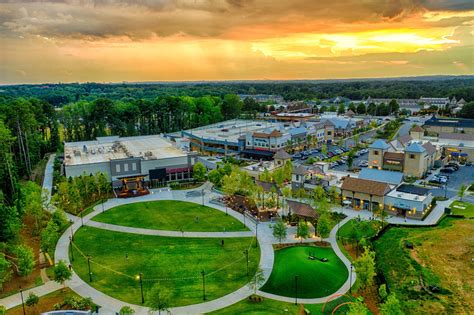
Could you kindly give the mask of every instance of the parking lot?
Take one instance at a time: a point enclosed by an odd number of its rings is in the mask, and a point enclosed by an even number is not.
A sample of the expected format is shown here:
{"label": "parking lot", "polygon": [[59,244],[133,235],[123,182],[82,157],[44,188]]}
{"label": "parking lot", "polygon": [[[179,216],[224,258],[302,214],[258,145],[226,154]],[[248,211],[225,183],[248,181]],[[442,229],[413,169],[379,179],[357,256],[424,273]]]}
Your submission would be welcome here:
{"label": "parking lot", "polygon": [[[445,192],[448,198],[456,196],[460,186],[463,184],[467,186],[474,182],[474,166],[460,166],[460,169],[450,174],[440,174],[443,175],[447,175],[449,178],[447,184],[447,189],[441,188],[435,188],[431,189],[433,196],[445,196]],[[434,177],[434,175],[439,173],[439,169],[434,172],[426,179],[428,181]],[[466,196],[465,199],[469,201],[474,202],[474,196]]]}
{"label": "parking lot", "polygon": [[[338,157],[351,150],[348,148],[342,147],[335,145],[331,146],[328,146],[326,155],[324,154],[318,149],[309,150],[298,153],[293,155],[293,159],[296,164],[301,164],[306,162],[313,157],[317,161],[325,160],[325,159]],[[345,171],[349,168],[346,163],[343,159],[338,159],[339,163],[334,163],[329,167],[332,169],[341,171]],[[359,163],[363,161],[367,161],[368,153],[367,151],[362,154],[357,153],[354,159],[353,163],[353,167],[359,166]]]}

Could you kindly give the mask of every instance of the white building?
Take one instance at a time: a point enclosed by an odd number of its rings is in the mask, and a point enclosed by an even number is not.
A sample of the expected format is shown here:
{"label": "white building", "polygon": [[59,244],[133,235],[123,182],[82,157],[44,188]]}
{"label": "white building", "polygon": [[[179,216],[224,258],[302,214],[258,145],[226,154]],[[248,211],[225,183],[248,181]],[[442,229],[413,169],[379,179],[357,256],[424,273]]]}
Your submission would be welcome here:
{"label": "white building", "polygon": [[194,161],[191,155],[178,147],[174,143],[163,137],[156,135],[147,136],[127,137],[122,138],[118,136],[100,137],[93,141],[73,142],[65,143],[64,152],[64,167],[66,177],[72,177],[93,174],[99,172],[105,173],[111,181],[119,181],[124,179],[139,178],[143,180],[172,181],[190,178]]}

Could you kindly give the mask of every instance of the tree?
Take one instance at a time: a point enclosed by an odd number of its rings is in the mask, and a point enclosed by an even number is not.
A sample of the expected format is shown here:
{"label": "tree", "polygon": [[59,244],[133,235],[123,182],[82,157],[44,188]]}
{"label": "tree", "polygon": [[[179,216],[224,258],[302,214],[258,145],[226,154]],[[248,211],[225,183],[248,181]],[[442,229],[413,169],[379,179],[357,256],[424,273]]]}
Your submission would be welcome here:
{"label": "tree", "polygon": [[382,286],[381,284],[378,290],[379,296],[381,300],[381,301],[385,301],[385,300],[387,297],[388,296],[386,284],[382,284]]}
{"label": "tree", "polygon": [[401,308],[401,304],[394,293],[390,293],[392,294],[389,294],[386,300],[380,307],[380,314],[383,315],[404,315],[404,313]]}
{"label": "tree", "polygon": [[242,102],[238,96],[234,94],[229,94],[225,95],[221,106],[222,114],[226,120],[231,119],[238,117],[241,111],[242,107]]}
{"label": "tree", "polygon": [[287,238],[287,228],[283,220],[279,219],[273,226],[273,235],[276,239],[280,240],[279,241],[281,245],[282,240]]}
{"label": "tree", "polygon": [[388,105],[390,113],[397,113],[399,110],[399,105],[395,99],[392,99],[389,103],[389,105]]}
{"label": "tree", "polygon": [[257,290],[263,285],[265,281],[265,277],[262,269],[258,267],[255,274],[249,282],[248,284],[250,288],[254,291],[254,294],[256,294]]}
{"label": "tree", "polygon": [[462,184],[459,188],[459,189],[457,194],[461,201],[462,201],[463,198],[465,194],[466,188],[467,188],[466,185]]}
{"label": "tree", "polygon": [[66,215],[64,211],[60,209],[58,209],[54,211],[51,217],[51,221],[53,221],[57,226],[59,230],[63,230],[65,227],[69,222]]}
{"label": "tree", "polygon": [[222,179],[224,175],[218,170],[214,169],[215,170],[211,170],[208,174],[208,178],[209,180],[214,186],[219,187],[220,187],[222,183]]}
{"label": "tree", "polygon": [[119,314],[122,315],[131,315],[135,314],[135,310],[133,309],[129,306],[124,306],[120,309]]}
{"label": "tree", "polygon": [[336,203],[339,197],[339,193],[336,187],[337,186],[332,186],[329,188],[328,195],[330,199],[331,203]]}
{"label": "tree", "polygon": [[354,160],[354,153],[351,151],[350,151],[347,157],[348,157],[347,160],[348,169],[352,169],[353,164]]}
{"label": "tree", "polygon": [[328,150],[327,152],[328,149],[326,144],[323,144],[321,148],[321,153],[323,154],[327,154]]}
{"label": "tree", "polygon": [[54,250],[55,248],[56,243],[59,238],[59,228],[53,220],[49,220],[47,225],[41,232],[40,245],[41,251],[46,252],[50,252]]}
{"label": "tree", "polygon": [[326,192],[324,190],[322,186],[316,186],[313,191],[313,197],[314,201],[318,202],[325,198],[326,198]]}
{"label": "tree", "polygon": [[343,103],[339,104],[338,108],[337,113],[341,115],[345,113],[345,107]]}
{"label": "tree", "polygon": [[336,112],[336,107],[333,103],[329,108],[329,112]]}
{"label": "tree", "polygon": [[376,274],[375,269],[375,252],[371,251],[368,247],[366,247],[363,254],[356,260],[355,259],[354,266],[357,273],[357,276],[360,281],[362,288],[365,288],[369,286],[373,283],[374,278]]}
{"label": "tree", "polygon": [[366,112],[366,105],[365,107],[364,102],[363,104],[362,102],[358,104],[357,109],[357,113],[360,114],[365,114]]}
{"label": "tree", "polygon": [[300,238],[301,243],[302,243],[304,239],[308,238],[310,235],[309,228],[306,222],[302,221],[301,221],[298,223],[296,237]]}
{"label": "tree", "polygon": [[65,281],[70,280],[72,276],[72,272],[71,271],[63,260],[61,260],[55,265],[54,270],[54,281],[62,285],[64,285]]}
{"label": "tree", "polygon": [[159,283],[156,283],[150,290],[147,295],[147,300],[146,305],[153,311],[159,311],[159,312],[167,310],[169,306],[169,296],[170,296],[169,292],[165,289],[161,287]]}
{"label": "tree", "polygon": [[367,308],[361,301],[357,300],[354,302],[349,304],[348,311],[344,314],[349,315],[366,315],[370,314],[368,309]]}
{"label": "tree", "polygon": [[377,113],[377,107],[374,103],[370,103],[367,108],[367,113],[370,115],[375,116]]}
{"label": "tree", "polygon": [[39,297],[32,292],[30,292],[25,302],[25,304],[29,307],[35,307],[39,302]]}
{"label": "tree", "polygon": [[6,307],[0,304],[0,315],[5,315],[7,314],[7,310]]}
{"label": "tree", "polygon": [[4,290],[3,289],[3,284],[10,280],[11,279],[12,271],[10,270],[11,264],[5,257],[6,256],[2,253],[0,253],[0,291]]}
{"label": "tree", "polygon": [[206,167],[200,162],[198,162],[194,164],[193,169],[193,179],[200,182],[205,180],[206,176]]}
{"label": "tree", "polygon": [[15,249],[15,253],[17,258],[17,271],[20,276],[27,276],[31,274],[35,265],[34,258],[33,250],[29,247],[24,245],[17,245]]}
{"label": "tree", "polygon": [[3,195],[0,191],[0,242],[7,242],[12,241],[18,236],[21,225],[20,217],[16,206],[10,206],[4,203]]}
{"label": "tree", "polygon": [[322,238],[325,238],[329,236],[331,225],[331,220],[328,213],[324,213],[320,215],[320,216],[317,223],[317,231],[318,235]]}
{"label": "tree", "polygon": [[462,117],[463,118],[474,119],[474,101],[471,101],[463,106],[461,110],[459,111],[458,116]]}
{"label": "tree", "polygon": [[327,106],[323,105],[319,108],[319,113],[321,113],[321,114],[327,111]]}

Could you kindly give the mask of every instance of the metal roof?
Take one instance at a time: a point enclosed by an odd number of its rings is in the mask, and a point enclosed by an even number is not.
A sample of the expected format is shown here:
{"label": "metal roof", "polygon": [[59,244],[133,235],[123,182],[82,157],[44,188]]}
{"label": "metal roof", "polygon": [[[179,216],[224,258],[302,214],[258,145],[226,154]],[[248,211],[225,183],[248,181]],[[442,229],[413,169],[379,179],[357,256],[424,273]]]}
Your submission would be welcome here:
{"label": "metal roof", "polygon": [[426,149],[420,144],[416,142],[412,142],[407,148],[406,146],[405,152],[416,153],[422,153],[426,151]]}
{"label": "metal roof", "polygon": [[389,148],[389,145],[384,141],[380,139],[378,139],[372,143],[369,147],[371,149],[379,149],[384,150]]}
{"label": "metal roof", "polygon": [[382,170],[367,168],[365,168],[361,170],[359,174],[359,178],[363,179],[376,181],[390,184],[395,185],[399,185],[403,180],[403,173],[399,172]]}

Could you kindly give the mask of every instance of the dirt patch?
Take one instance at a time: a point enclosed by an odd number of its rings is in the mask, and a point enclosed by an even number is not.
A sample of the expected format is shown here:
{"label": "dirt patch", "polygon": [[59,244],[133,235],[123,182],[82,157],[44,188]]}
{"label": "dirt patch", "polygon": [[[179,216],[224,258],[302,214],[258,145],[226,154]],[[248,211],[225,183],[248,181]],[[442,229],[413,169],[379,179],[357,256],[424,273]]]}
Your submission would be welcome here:
{"label": "dirt patch", "polygon": [[[34,308],[25,306],[25,310],[27,315],[38,315],[44,312],[52,310],[54,305],[62,302],[66,296],[77,295],[68,288],[67,288],[63,290],[56,291],[46,296],[40,297],[38,305]],[[19,306],[7,311],[7,315],[23,315],[23,311],[21,305]],[[68,309],[68,307],[64,307],[63,309]]]}
{"label": "dirt patch", "polygon": [[378,306],[381,302],[379,297],[378,290],[378,286],[377,284],[373,284],[373,285],[363,290],[358,290],[360,291],[353,295],[356,297],[362,296],[364,300],[364,303],[371,312],[371,313],[375,315],[379,314],[379,311]]}

